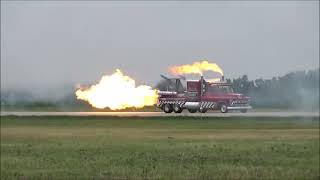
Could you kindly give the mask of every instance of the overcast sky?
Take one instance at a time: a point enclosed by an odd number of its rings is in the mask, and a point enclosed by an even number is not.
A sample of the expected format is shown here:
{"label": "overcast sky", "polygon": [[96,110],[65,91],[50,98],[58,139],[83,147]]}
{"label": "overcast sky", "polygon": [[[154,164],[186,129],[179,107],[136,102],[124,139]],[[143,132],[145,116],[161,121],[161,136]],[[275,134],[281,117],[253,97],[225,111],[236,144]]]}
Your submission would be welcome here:
{"label": "overcast sky", "polygon": [[152,85],[159,80],[159,74],[167,74],[167,66],[190,63],[202,59],[207,59],[220,65],[228,78],[232,78],[247,74],[251,80],[259,77],[268,78],[279,76],[291,71],[313,69],[319,67],[319,3],[315,1],[299,2],[295,1],[271,2],[220,2],[216,1],[194,2],[112,2],[105,1],[91,2],[84,1],[72,2],[22,2],[1,2],[1,82],[2,88],[18,87],[51,87],[69,84],[95,83],[103,74],[112,74],[117,67],[139,82]]}

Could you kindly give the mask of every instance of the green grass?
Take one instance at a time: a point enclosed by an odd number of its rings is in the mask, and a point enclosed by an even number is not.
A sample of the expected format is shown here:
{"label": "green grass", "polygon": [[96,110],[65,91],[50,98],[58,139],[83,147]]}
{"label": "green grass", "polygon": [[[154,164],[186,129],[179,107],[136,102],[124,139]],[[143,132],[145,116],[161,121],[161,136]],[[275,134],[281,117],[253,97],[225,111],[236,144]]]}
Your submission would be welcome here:
{"label": "green grass", "polygon": [[287,118],[218,118],[205,117],[201,118],[191,117],[160,117],[144,118],[132,117],[128,118],[108,117],[22,117],[9,116],[1,118],[1,179],[319,179],[319,118],[303,118],[299,117]]}

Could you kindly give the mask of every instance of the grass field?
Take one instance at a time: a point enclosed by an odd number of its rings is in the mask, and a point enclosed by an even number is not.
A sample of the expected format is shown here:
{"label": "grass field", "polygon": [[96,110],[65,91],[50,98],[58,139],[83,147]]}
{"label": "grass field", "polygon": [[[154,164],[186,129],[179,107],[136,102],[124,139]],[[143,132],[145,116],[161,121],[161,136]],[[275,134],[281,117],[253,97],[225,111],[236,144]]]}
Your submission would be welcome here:
{"label": "grass field", "polygon": [[20,117],[9,116],[1,118],[1,179],[319,179],[319,118],[230,118],[163,117],[141,118],[136,117],[128,118],[106,117]]}

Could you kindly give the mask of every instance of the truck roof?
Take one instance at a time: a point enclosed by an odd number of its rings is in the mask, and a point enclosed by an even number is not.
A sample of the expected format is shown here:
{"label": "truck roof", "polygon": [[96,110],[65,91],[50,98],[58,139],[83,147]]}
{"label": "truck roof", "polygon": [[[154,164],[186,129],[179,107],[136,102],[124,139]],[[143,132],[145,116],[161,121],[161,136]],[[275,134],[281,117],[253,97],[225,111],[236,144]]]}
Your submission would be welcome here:
{"label": "truck roof", "polygon": [[199,80],[187,80],[187,82],[199,82]]}
{"label": "truck roof", "polygon": [[[206,84],[213,85],[222,85],[229,86],[232,84],[225,82],[211,82],[205,81],[208,83]],[[199,82],[199,80],[187,80],[187,82]]]}
{"label": "truck roof", "polygon": [[231,84],[230,83],[222,82],[206,82],[210,85],[221,85],[230,86]]}

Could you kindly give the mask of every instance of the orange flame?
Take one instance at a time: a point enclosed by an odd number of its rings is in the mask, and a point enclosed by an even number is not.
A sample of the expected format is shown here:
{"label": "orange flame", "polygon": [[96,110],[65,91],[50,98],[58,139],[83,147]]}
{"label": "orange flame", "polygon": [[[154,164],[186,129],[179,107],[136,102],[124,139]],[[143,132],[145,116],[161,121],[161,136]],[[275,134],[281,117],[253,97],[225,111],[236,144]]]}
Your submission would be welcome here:
{"label": "orange flame", "polygon": [[108,107],[112,110],[116,110],[123,109],[130,107],[135,107],[140,108],[144,106],[156,104],[158,95],[156,90],[154,90],[149,86],[143,85],[136,87],[134,80],[128,76],[126,76],[117,68],[116,72],[111,75],[110,76],[106,75],[102,77],[98,84],[94,85],[86,89],[81,88],[76,91],[76,97],[81,100],[88,101],[93,107],[100,108],[104,108]]}
{"label": "orange flame", "polygon": [[169,71],[173,74],[177,75],[186,74],[198,74],[202,75],[204,71],[211,71],[216,72],[222,75],[223,75],[223,71],[218,65],[214,63],[210,63],[207,61],[202,61],[200,62],[196,62],[190,65],[190,64],[178,66],[175,66],[169,67]]}

